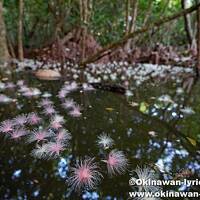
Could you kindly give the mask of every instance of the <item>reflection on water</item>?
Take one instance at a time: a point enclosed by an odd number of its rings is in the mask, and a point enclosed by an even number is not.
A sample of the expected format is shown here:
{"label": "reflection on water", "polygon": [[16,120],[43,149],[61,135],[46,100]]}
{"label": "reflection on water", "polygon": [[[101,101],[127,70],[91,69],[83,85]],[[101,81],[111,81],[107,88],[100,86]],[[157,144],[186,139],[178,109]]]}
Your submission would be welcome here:
{"label": "reflection on water", "polygon": [[[164,178],[170,178],[183,169],[191,169],[193,178],[197,179],[200,175],[199,150],[200,128],[199,124],[200,114],[200,83],[196,83],[191,93],[187,93],[182,90],[181,84],[167,83],[161,85],[147,84],[137,88],[131,96],[127,97],[118,94],[100,90],[85,90],[78,88],[69,93],[63,90],[63,81],[41,81],[37,80],[30,75],[29,76],[14,74],[11,80],[5,80],[0,85],[1,91],[0,102],[0,117],[1,121],[12,119],[23,114],[37,113],[43,121],[37,125],[27,125],[24,129],[29,132],[37,128],[41,129],[43,128],[48,129],[52,119],[50,116],[54,113],[63,118],[63,122],[60,117],[53,126],[55,130],[60,124],[62,128],[68,130],[71,135],[71,139],[67,144],[62,151],[57,152],[56,156],[50,156],[46,159],[38,159],[31,154],[32,150],[41,143],[27,143],[27,133],[22,137],[16,140],[9,137],[5,137],[3,133],[0,136],[0,199],[94,199],[127,199],[127,193],[133,189],[129,186],[130,173],[138,166],[151,165],[157,166],[161,172],[165,172]],[[70,175],[70,169],[78,159],[86,158],[87,156],[94,157],[100,168],[103,178],[100,184],[95,189],[76,192],[68,186],[68,178]],[[114,176],[108,176],[106,164],[101,160],[105,160],[109,152],[113,149],[122,150],[129,162],[128,170],[123,174]],[[71,102],[65,102],[61,99],[66,96],[78,105],[76,112],[71,114],[66,108]],[[48,98],[53,107],[44,109],[41,105],[41,101]],[[99,145],[99,139],[103,136],[108,136],[113,140],[111,145],[107,145],[107,138],[103,138],[103,144]],[[196,188],[186,188],[182,187],[181,189],[190,190],[196,190]],[[23,124],[23,119],[18,118],[17,121]]]}

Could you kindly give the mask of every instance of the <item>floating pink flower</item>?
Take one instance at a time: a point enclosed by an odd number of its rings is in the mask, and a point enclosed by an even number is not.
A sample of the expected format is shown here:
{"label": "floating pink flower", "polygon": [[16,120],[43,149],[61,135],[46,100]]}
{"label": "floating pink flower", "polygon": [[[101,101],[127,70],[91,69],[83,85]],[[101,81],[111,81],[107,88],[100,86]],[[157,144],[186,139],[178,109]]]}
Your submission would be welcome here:
{"label": "floating pink flower", "polygon": [[14,123],[15,125],[24,126],[27,122],[28,120],[26,115],[24,114],[22,114],[18,116],[14,119]]}
{"label": "floating pink flower", "polygon": [[60,130],[59,130],[57,134],[55,136],[56,142],[59,142],[66,143],[71,139],[71,135],[67,130],[63,129],[62,129]]}
{"label": "floating pink flower", "polygon": [[23,85],[24,86],[20,86],[19,92],[23,93],[29,91],[29,88],[27,86]]}
{"label": "floating pink flower", "polygon": [[47,98],[44,99],[43,98],[39,104],[42,106],[48,106],[53,104],[52,101],[51,101]]}
{"label": "floating pink flower", "polygon": [[55,158],[61,155],[59,154],[64,151],[66,147],[66,143],[58,142],[50,142],[45,144],[46,152],[46,158]]}
{"label": "floating pink flower", "polygon": [[6,87],[7,88],[11,89],[12,88],[16,87],[14,83],[10,82],[7,82]]}
{"label": "floating pink flower", "polygon": [[7,103],[12,101],[13,100],[9,97],[3,94],[0,94],[0,103]]}
{"label": "floating pink flower", "polygon": [[36,114],[38,113],[30,113],[28,116],[28,122],[32,125],[34,125],[40,123],[42,119]]}
{"label": "floating pink flower", "polygon": [[24,81],[25,80],[18,80],[17,83],[18,86],[23,86],[25,84]]}
{"label": "floating pink flower", "polygon": [[64,86],[63,90],[67,91],[68,93],[74,91],[78,88],[78,86],[76,82],[72,82],[72,83]]}
{"label": "floating pink flower", "polygon": [[18,129],[16,130],[15,130],[12,132],[10,134],[11,139],[17,140],[21,138],[21,137],[26,135],[29,133],[24,129]]}
{"label": "floating pink flower", "polygon": [[50,123],[50,127],[57,130],[58,129],[62,128],[62,126],[61,122],[54,120],[53,119]]}
{"label": "floating pink flower", "polygon": [[45,107],[44,114],[47,115],[52,115],[56,113],[56,112],[53,106],[51,105],[47,105],[49,106]]}
{"label": "floating pink flower", "polygon": [[0,126],[0,132],[7,133],[8,133],[14,130],[13,128],[14,126],[13,121],[9,120],[5,120],[7,121],[3,121]]}
{"label": "floating pink flower", "polygon": [[72,168],[72,173],[68,180],[69,185],[75,190],[85,189],[85,188],[89,189],[93,189],[100,181],[102,177],[101,173],[97,170],[99,169],[97,165],[94,161],[94,158],[88,158],[88,159],[81,161],[83,160],[79,160],[76,164],[75,167]]}
{"label": "floating pink flower", "polygon": [[53,136],[53,133],[51,131],[43,130],[36,130],[31,134],[30,134],[29,138],[27,140],[28,143],[35,142],[35,141],[38,142],[48,140],[46,139]]}
{"label": "floating pink flower", "polygon": [[62,99],[65,98],[68,93],[68,92],[62,89],[62,90],[59,91],[58,96],[61,100]]}
{"label": "floating pink flower", "polygon": [[73,107],[73,110],[70,111],[69,114],[70,115],[73,117],[79,117],[83,114],[80,112],[80,107],[76,105],[76,106]]}
{"label": "floating pink flower", "polygon": [[62,128],[62,124],[60,122],[54,121],[52,122],[51,122],[50,126],[52,127],[50,128],[57,129],[55,130]]}
{"label": "floating pink flower", "polygon": [[38,96],[41,94],[40,90],[37,88],[27,88],[27,90],[22,93],[22,95],[27,97]]}
{"label": "floating pink flower", "polygon": [[125,156],[123,152],[122,151],[112,150],[109,154],[107,160],[102,160],[107,163],[108,172],[111,176],[117,174],[117,173],[120,174],[124,173],[127,168],[128,164],[128,161]]}
{"label": "floating pink flower", "polygon": [[75,106],[75,102],[71,99],[66,99],[64,103],[62,104],[63,108],[67,109],[72,108]]}

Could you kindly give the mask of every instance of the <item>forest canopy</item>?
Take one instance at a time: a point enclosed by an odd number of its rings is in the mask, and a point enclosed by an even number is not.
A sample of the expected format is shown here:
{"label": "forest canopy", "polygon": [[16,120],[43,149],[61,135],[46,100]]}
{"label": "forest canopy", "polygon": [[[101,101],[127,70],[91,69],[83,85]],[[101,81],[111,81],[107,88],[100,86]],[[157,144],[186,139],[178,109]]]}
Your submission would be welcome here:
{"label": "forest canopy", "polygon": [[[33,0],[28,1],[24,1],[24,21],[23,25],[24,33],[24,45],[27,47],[38,47],[51,39],[55,33],[55,28],[60,23],[62,23],[62,34],[64,35],[75,27],[81,26],[79,2],[78,0]],[[87,25],[89,30],[99,42],[103,45],[107,44],[122,37],[126,30],[126,5],[127,1],[115,0],[108,0],[91,1],[92,7],[90,11],[90,19]],[[151,0],[153,1],[139,0],[136,23],[136,29],[141,28],[146,20],[150,23],[155,21],[163,16],[173,14],[181,9],[181,5],[180,0]],[[165,43],[163,44],[177,45],[177,42],[182,45],[187,44],[186,40],[187,40],[186,34],[184,30],[184,18],[180,18],[172,23],[168,24],[155,32],[152,38],[150,32],[146,37],[147,42],[150,36],[151,38],[151,43],[155,43],[157,41]],[[17,45],[15,38],[17,37],[18,15],[19,15],[18,8],[19,0],[6,0],[4,3],[4,10],[5,20],[9,36],[14,44]],[[131,20],[131,9],[129,6],[129,11],[130,15],[127,20]],[[189,7],[194,3],[189,0]],[[195,21],[193,16],[192,23]],[[147,14],[149,15],[147,20]]]}

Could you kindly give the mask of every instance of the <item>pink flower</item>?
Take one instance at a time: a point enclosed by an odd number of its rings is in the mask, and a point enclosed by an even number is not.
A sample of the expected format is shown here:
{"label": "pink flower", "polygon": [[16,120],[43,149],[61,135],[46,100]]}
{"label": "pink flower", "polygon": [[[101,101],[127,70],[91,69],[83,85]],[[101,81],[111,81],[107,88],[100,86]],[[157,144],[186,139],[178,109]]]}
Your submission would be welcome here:
{"label": "pink flower", "polygon": [[35,130],[29,137],[27,140],[28,143],[34,142],[37,141],[37,142],[44,141],[48,138],[53,136],[53,133],[51,131],[41,130]]}
{"label": "pink flower", "polygon": [[61,122],[54,120],[52,120],[50,124],[50,127],[57,130],[57,129],[62,128],[62,126]]}
{"label": "pink flower", "polygon": [[72,83],[64,86],[63,90],[67,91],[68,93],[74,91],[78,88],[78,86],[76,82],[72,82]]}
{"label": "pink flower", "polygon": [[13,131],[13,127],[14,125],[12,121],[10,120],[5,120],[7,121],[3,121],[1,124],[0,128],[0,132],[7,133]]}
{"label": "pink flower", "polygon": [[128,165],[128,161],[125,156],[123,152],[122,151],[112,150],[109,154],[107,160],[102,160],[107,163],[107,166],[108,172],[111,176],[117,174],[117,173],[120,174],[124,173],[126,170]]}
{"label": "pink flower", "polygon": [[61,142],[65,143],[69,141],[71,138],[71,134],[67,131],[64,129],[60,130],[55,136],[56,142]]}
{"label": "pink flower", "polygon": [[62,89],[61,91],[60,89],[58,96],[60,99],[65,98],[68,93],[68,92]]}
{"label": "pink flower", "polygon": [[50,142],[45,144],[46,153],[46,157],[49,158],[55,158],[61,155],[60,154],[60,153],[65,150],[66,145],[65,143],[57,142]]}
{"label": "pink flower", "polygon": [[62,124],[60,122],[55,121],[51,122],[51,126],[50,124],[51,128],[58,130],[56,129],[58,129],[62,128]]}
{"label": "pink flower", "polygon": [[6,88],[10,88],[8,89],[16,87],[14,83],[10,82],[7,82],[6,87]]}
{"label": "pink flower", "polygon": [[7,96],[3,94],[0,94],[0,103],[6,103],[12,101],[12,99]]}
{"label": "pink flower", "polygon": [[99,169],[97,165],[94,161],[94,158],[88,158],[88,159],[81,161],[83,160],[79,160],[76,164],[75,167],[72,168],[72,173],[68,180],[69,185],[73,188],[72,189],[78,190],[86,188],[89,189],[93,189],[100,181],[102,177],[101,173],[97,170]]}
{"label": "pink flower", "polygon": [[28,116],[28,122],[32,125],[33,125],[37,124],[41,122],[41,118],[36,114],[38,113],[30,113]]}
{"label": "pink flower", "polygon": [[30,90],[29,90],[25,92],[24,91],[23,96],[28,97],[32,97],[33,96],[33,92]]}
{"label": "pink flower", "polygon": [[42,99],[40,103],[41,106],[48,106],[53,104],[52,101],[51,101],[47,98],[43,99]]}
{"label": "pink flower", "polygon": [[25,80],[18,80],[17,83],[18,86],[23,86],[25,84],[24,81]]}
{"label": "pink flower", "polygon": [[62,104],[63,108],[67,109],[72,108],[75,106],[75,102],[71,99],[66,99],[64,103]]}
{"label": "pink flower", "polygon": [[49,115],[53,115],[55,112],[56,114],[56,112],[52,105],[47,105],[49,106],[45,107],[44,114]]}
{"label": "pink flower", "polygon": [[14,124],[16,125],[23,126],[27,123],[28,120],[25,114],[20,114],[22,115],[18,115],[14,120]]}
{"label": "pink flower", "polygon": [[29,88],[26,86],[21,86],[19,90],[20,93],[21,91],[21,93],[29,91]]}
{"label": "pink flower", "polygon": [[28,134],[26,130],[24,129],[18,129],[10,133],[11,139],[17,140],[21,138],[23,136],[27,135]]}
{"label": "pink flower", "polygon": [[80,107],[79,106],[75,106],[74,105],[73,110],[70,111],[69,114],[70,115],[73,117],[79,117],[83,114],[80,112]]}

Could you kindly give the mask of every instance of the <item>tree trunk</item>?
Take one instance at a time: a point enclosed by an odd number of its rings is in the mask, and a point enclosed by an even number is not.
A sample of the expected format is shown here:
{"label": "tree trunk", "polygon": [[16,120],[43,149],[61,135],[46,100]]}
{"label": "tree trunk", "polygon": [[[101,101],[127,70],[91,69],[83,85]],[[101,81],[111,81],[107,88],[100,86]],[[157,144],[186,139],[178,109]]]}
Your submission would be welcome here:
{"label": "tree trunk", "polygon": [[10,56],[9,55],[7,44],[6,37],[6,30],[4,21],[3,16],[3,4],[2,0],[0,0],[0,62],[4,62],[3,63],[9,60]]}
{"label": "tree trunk", "polygon": [[153,4],[153,0],[149,0],[148,8],[146,13],[145,16],[143,23],[143,27],[146,26],[147,23],[151,15],[152,11]]}
{"label": "tree trunk", "polygon": [[132,9],[133,7],[132,12],[131,18],[132,18],[129,28],[129,33],[134,32],[135,31],[136,23],[137,14],[138,8],[138,0],[133,0],[132,3]]}
{"label": "tree trunk", "polygon": [[[136,23],[137,14],[138,8],[138,0],[132,0],[131,5],[132,6],[131,13],[131,18],[130,22],[128,18],[128,33],[127,31],[126,35],[135,31]],[[132,47],[133,39],[129,39],[126,44],[125,47],[126,51],[128,52],[130,51]],[[128,5],[128,2],[127,3]],[[128,17],[129,19],[129,16]]]}
{"label": "tree trunk", "polygon": [[12,58],[16,58],[15,52],[11,41],[8,35],[7,38],[7,42],[9,51]]}
{"label": "tree trunk", "polygon": [[[194,29],[193,31],[191,21],[191,16],[189,14],[185,14],[187,15],[184,15],[185,27],[185,29],[190,46],[191,45],[193,44],[195,36],[194,33]],[[182,8],[185,9],[189,8],[190,6],[190,1],[186,0],[181,0]]]}
{"label": "tree trunk", "polygon": [[80,12],[81,28],[81,49],[82,47],[81,56],[81,61],[83,61],[85,59],[86,55],[86,39],[88,31],[88,26],[91,15],[92,7],[92,1],[90,0],[79,0]]}
{"label": "tree trunk", "polygon": [[126,19],[125,17],[126,23],[126,31],[125,29],[126,36],[128,34],[129,30],[129,23],[130,9],[130,0],[126,0],[126,8],[125,6],[126,10],[126,17],[125,15]]}
{"label": "tree trunk", "polygon": [[19,0],[19,13],[18,28],[18,57],[20,61],[23,61],[24,57],[23,46],[23,4],[24,4],[23,0]]}

